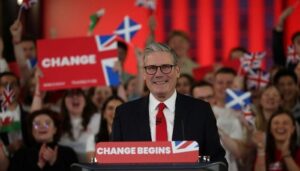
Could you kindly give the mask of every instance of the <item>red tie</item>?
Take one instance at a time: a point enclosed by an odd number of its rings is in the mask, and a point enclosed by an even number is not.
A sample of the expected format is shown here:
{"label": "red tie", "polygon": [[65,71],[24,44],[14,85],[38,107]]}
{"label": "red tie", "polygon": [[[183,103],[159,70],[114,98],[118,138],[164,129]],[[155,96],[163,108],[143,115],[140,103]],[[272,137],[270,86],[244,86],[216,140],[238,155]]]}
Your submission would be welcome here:
{"label": "red tie", "polygon": [[156,141],[166,141],[168,140],[167,133],[167,126],[165,117],[163,111],[165,107],[166,107],[164,103],[160,103],[158,106],[158,112],[156,116]]}

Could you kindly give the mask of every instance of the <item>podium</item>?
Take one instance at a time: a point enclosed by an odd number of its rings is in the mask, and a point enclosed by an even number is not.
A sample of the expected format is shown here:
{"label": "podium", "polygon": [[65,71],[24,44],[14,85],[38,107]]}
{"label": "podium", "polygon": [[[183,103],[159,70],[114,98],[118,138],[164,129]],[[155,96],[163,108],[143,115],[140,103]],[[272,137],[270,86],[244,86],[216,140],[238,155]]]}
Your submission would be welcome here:
{"label": "podium", "polygon": [[214,163],[207,163],[185,164],[108,164],[86,163],[75,163],[71,165],[71,170],[74,171],[227,171],[227,169],[226,165],[222,162],[216,162]]}

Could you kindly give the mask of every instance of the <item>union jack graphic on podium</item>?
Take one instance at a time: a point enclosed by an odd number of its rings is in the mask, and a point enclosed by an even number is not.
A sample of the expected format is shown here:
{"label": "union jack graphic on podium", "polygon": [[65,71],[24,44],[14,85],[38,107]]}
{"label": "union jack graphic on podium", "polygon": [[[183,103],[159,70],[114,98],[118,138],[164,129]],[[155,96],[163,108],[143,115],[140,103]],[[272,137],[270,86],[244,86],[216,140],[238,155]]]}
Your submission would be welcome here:
{"label": "union jack graphic on podium", "polygon": [[295,64],[299,62],[300,60],[300,56],[296,53],[295,48],[293,45],[290,45],[289,47],[288,45],[287,52],[288,50],[287,55],[287,64]]}
{"label": "union jack graphic on podium", "polygon": [[116,37],[118,36],[114,35],[97,35],[99,36],[95,36],[95,38],[97,45],[98,51],[105,51],[117,49],[117,44]]}
{"label": "union jack graphic on podium", "polygon": [[193,141],[173,141],[172,144],[172,149],[173,153],[179,153],[188,152],[195,151],[199,151],[199,146],[197,142]]}
{"label": "union jack graphic on podium", "polygon": [[130,16],[125,16],[123,21],[118,27],[115,32],[115,33],[128,43],[131,42],[131,41],[136,33],[138,33],[136,32],[142,28],[142,26],[141,25],[130,18],[128,17]]}
{"label": "union jack graphic on podium", "polygon": [[104,75],[105,81],[107,86],[116,86],[120,84],[120,80],[119,73],[113,69],[115,64],[118,60],[117,56],[112,58],[109,58],[101,60],[101,63]]}

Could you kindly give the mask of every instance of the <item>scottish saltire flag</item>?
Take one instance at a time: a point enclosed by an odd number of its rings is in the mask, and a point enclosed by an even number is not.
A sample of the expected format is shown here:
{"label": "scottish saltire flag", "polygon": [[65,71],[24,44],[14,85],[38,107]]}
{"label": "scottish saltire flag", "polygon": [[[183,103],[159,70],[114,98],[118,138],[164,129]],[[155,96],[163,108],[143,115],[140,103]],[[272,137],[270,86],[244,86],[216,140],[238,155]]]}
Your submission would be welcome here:
{"label": "scottish saltire flag", "polygon": [[96,40],[98,51],[105,51],[117,49],[117,46],[116,35],[97,35],[99,36],[95,36],[95,40]]}
{"label": "scottish saltire flag", "polygon": [[270,75],[269,73],[259,69],[260,70],[250,70],[248,71],[247,84],[247,88],[250,89],[260,89],[266,87],[268,84],[270,79]]}
{"label": "scottish saltire flag", "polygon": [[287,51],[287,64],[297,64],[300,60],[300,55],[296,53],[295,48],[293,45],[289,45],[291,46],[288,46]]}
{"label": "scottish saltire flag", "polygon": [[241,110],[247,105],[251,103],[251,93],[249,92],[245,92],[238,90],[226,89],[226,94],[225,105],[228,109],[229,108],[236,110]]}
{"label": "scottish saltire flag", "polygon": [[31,8],[34,3],[37,3],[37,0],[23,0],[21,7],[26,8],[24,9],[28,9]]}
{"label": "scottish saltire flag", "polygon": [[129,43],[130,43],[134,36],[137,32],[138,31],[142,28],[142,25],[133,20],[128,16],[125,16],[123,21],[122,22],[115,31],[114,33],[121,37],[124,40]]}
{"label": "scottish saltire flag", "polygon": [[90,16],[90,18],[89,31],[92,32],[96,26],[99,20],[105,13],[105,9],[103,8],[100,9],[95,13]]}
{"label": "scottish saltire flag", "polygon": [[143,7],[150,10],[155,10],[156,8],[156,0],[136,0],[135,5],[138,6]]}
{"label": "scottish saltire flag", "polygon": [[255,117],[252,111],[251,112],[251,107],[250,105],[246,105],[242,110],[242,113],[246,121],[251,125],[255,125]]}
{"label": "scottish saltire flag", "polygon": [[262,64],[262,60],[263,60],[266,54],[266,52],[255,52],[253,53],[245,53],[240,59],[242,69],[246,72],[247,72],[252,69],[252,70],[256,69],[260,69]]}
{"label": "scottish saltire flag", "polygon": [[108,86],[116,86],[120,84],[120,77],[118,72],[116,71],[114,71],[114,66],[118,59],[119,58],[115,57],[113,58],[109,58],[101,60],[102,67],[106,84]]}
{"label": "scottish saltire flag", "polygon": [[188,152],[195,151],[199,151],[199,146],[197,142],[193,141],[173,141],[172,143],[172,147],[173,153],[179,153]]}

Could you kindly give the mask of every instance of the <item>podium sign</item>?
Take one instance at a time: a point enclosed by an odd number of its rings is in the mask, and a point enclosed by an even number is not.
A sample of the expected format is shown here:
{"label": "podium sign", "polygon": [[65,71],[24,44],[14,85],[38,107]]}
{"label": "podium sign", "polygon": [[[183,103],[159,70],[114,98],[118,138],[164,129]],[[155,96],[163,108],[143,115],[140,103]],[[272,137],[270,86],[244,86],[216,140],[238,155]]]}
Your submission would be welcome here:
{"label": "podium sign", "polygon": [[96,157],[97,163],[104,164],[110,164],[114,163],[118,164],[125,163],[194,163],[198,162],[199,148],[198,143],[194,141],[174,141],[170,142],[166,141],[159,142],[101,142],[96,145]]}

